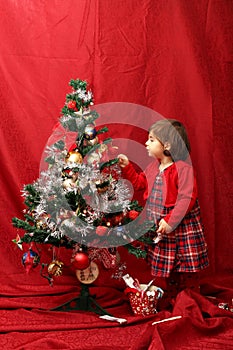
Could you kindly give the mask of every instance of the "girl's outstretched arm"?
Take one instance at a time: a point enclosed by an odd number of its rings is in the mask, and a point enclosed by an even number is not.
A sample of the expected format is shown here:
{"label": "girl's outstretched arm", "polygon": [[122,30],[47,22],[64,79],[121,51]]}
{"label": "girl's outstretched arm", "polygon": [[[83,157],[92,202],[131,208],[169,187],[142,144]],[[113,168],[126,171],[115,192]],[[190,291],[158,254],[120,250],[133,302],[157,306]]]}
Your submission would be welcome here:
{"label": "girl's outstretched arm", "polygon": [[131,182],[134,188],[134,190],[143,190],[141,189],[147,190],[147,180],[145,175],[144,172],[137,172],[134,167],[132,163],[129,160],[127,156],[123,154],[118,154],[119,164],[122,170],[122,174],[124,178],[125,178]]}

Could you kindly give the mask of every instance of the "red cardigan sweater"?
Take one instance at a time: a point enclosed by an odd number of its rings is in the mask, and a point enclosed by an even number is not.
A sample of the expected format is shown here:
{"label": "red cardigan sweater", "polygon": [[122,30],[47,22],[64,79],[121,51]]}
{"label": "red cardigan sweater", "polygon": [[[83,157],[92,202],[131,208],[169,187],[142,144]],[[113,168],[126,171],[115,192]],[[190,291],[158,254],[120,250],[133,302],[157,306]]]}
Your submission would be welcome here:
{"label": "red cardigan sweater", "polygon": [[[197,200],[197,186],[196,179],[194,175],[193,167],[189,164],[183,161],[176,161],[162,172],[165,181],[163,181],[163,203],[165,207],[172,208],[169,214],[164,217],[164,219],[171,227],[177,226],[184,216],[192,210]],[[144,190],[144,199],[146,200],[150,194],[156,177],[159,172],[159,166],[158,161],[154,161],[146,168],[145,172],[138,173],[130,162],[129,165],[122,169],[122,176],[130,180],[135,190]]]}

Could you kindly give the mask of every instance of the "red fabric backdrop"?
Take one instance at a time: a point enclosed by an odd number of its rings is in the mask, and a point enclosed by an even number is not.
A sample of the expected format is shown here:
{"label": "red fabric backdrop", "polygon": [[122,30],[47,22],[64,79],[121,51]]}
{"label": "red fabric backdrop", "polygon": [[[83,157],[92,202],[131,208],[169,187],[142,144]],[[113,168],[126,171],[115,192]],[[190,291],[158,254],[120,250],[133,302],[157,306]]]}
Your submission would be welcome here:
{"label": "red fabric backdrop", "polygon": [[[177,334],[177,345],[173,344],[174,348],[186,349],[182,343],[182,321],[174,328],[152,328],[143,320],[131,317],[130,326],[121,329],[127,342],[120,338],[119,328],[104,329],[105,323],[98,321],[95,330],[82,331],[97,319],[92,315],[80,314],[71,316],[66,314],[54,315],[44,311],[31,311],[25,310],[40,307],[45,309],[55,305],[75,292],[78,283],[68,267],[52,289],[39,275],[38,270],[27,276],[21,264],[22,252],[11,243],[17,232],[11,225],[11,217],[21,215],[23,207],[20,191],[24,184],[33,182],[38,176],[41,154],[63,107],[65,96],[70,90],[68,83],[71,78],[79,78],[88,81],[94,94],[95,104],[110,102],[128,102],[148,107],[167,117],[175,117],[186,124],[192,147],[192,160],[198,174],[199,194],[211,262],[202,287],[208,295],[212,292],[228,299],[232,297],[233,246],[232,225],[233,190],[232,171],[232,124],[233,102],[232,88],[233,74],[233,2],[226,0],[123,0],[76,0],[38,0],[32,1],[6,0],[0,2],[0,87],[1,135],[0,142],[1,158],[0,237],[2,313],[2,332],[8,332],[0,340],[6,349],[27,349],[33,344],[35,348],[41,347],[53,349],[94,349],[93,345],[106,339],[105,334],[109,334],[112,341],[100,349],[113,348],[114,343],[118,349],[170,348],[168,334]],[[188,333],[204,346],[209,328],[216,330],[215,339],[219,346],[223,344],[218,335],[223,334],[226,346],[230,346],[230,315],[213,310],[196,296],[183,293],[177,302],[179,314],[192,299],[194,313],[198,307],[213,320],[213,324],[197,317],[206,331],[200,336],[198,322],[194,326],[189,313],[185,314],[189,321]],[[104,306],[117,307],[118,315],[131,313],[121,292],[123,285],[111,280],[109,271],[103,271],[94,289]],[[122,252],[123,259],[127,261],[130,272],[140,278],[150,278],[145,264]],[[23,341],[19,332],[30,332]],[[75,346],[72,342],[75,338],[84,345]],[[137,329],[141,329],[141,339]],[[224,318],[225,329],[221,323]],[[143,136],[138,142],[144,142]]]}

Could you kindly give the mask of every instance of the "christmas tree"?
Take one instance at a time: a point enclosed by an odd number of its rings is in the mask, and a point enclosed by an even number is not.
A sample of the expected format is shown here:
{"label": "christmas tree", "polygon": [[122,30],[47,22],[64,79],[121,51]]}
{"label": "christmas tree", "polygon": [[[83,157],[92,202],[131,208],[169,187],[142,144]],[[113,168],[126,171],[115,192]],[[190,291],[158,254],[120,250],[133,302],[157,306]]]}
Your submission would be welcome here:
{"label": "christmas tree", "polygon": [[[152,223],[140,220],[140,213],[143,208],[135,201],[131,200],[132,193],[130,188],[122,177],[115,149],[111,138],[104,138],[104,134],[109,130],[105,127],[97,128],[95,121],[100,117],[93,107],[93,96],[91,91],[87,89],[87,82],[78,79],[69,81],[73,91],[66,95],[66,99],[59,121],[59,126],[63,131],[60,138],[46,148],[46,160],[47,168],[41,171],[39,178],[33,183],[24,186],[23,193],[25,207],[23,220],[14,216],[12,220],[14,226],[23,230],[24,234],[13,241],[20,247],[29,244],[30,248],[23,254],[22,261],[27,271],[39,265],[48,267],[45,275],[52,285],[53,276],[58,276],[62,274],[63,263],[55,258],[50,264],[44,264],[39,254],[32,248],[38,244],[47,244],[53,247],[64,247],[71,250],[71,261],[76,270],[80,272],[80,281],[82,281],[82,273],[94,260],[100,260],[108,267],[115,267],[117,263],[117,247],[123,246],[138,257],[145,257],[145,250],[141,249],[144,243],[151,243],[145,234],[154,228]],[[76,136],[72,146],[67,147],[67,136],[69,132]],[[134,243],[143,242],[142,245]]]}

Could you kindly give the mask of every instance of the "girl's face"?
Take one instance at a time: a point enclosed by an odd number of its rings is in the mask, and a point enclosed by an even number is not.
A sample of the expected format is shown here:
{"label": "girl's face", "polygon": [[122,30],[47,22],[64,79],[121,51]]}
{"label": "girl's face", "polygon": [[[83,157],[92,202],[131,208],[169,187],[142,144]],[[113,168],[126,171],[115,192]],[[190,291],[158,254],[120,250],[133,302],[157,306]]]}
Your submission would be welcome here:
{"label": "girl's face", "polygon": [[148,136],[148,139],[145,144],[148,151],[149,156],[154,157],[158,159],[161,159],[163,156],[164,147],[160,141],[150,132]]}

